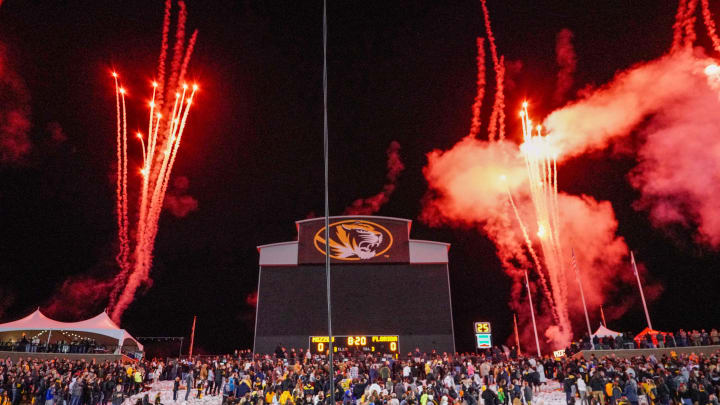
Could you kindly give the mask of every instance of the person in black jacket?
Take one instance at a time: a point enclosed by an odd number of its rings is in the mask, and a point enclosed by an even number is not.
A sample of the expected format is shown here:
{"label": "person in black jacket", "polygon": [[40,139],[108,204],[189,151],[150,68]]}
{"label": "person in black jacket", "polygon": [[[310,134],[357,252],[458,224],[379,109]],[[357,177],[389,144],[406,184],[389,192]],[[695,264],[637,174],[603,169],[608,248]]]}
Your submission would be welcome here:
{"label": "person in black jacket", "polygon": [[121,385],[118,385],[113,393],[112,398],[112,405],[120,405],[122,404],[124,400],[124,396],[123,389]]}
{"label": "person in black jacket", "polygon": [[670,403],[671,393],[669,388],[662,377],[658,377],[656,382],[657,394],[657,400],[660,405],[667,405]]}
{"label": "person in black jacket", "polygon": [[104,384],[103,385],[103,392],[104,394],[102,402],[105,405],[111,401],[113,392],[115,389],[116,384],[111,375],[108,375],[105,380]]}
{"label": "person in black jacket", "polygon": [[497,405],[498,403],[498,399],[497,395],[492,389],[486,388],[482,392],[481,396],[484,402],[484,405]]}
{"label": "person in black jacket", "polygon": [[563,381],[563,385],[564,391],[566,395],[566,400],[568,405],[573,405],[575,401],[574,398],[574,393],[575,379],[572,374],[568,374],[568,375]]}
{"label": "person in black jacket", "polygon": [[604,392],[606,383],[604,376],[604,372],[600,371],[594,373],[589,382],[591,393],[592,399],[601,405],[605,405],[605,396]]}
{"label": "person in black jacket", "polygon": [[177,401],[177,395],[180,385],[180,377],[176,377],[174,382],[173,389],[173,401]]}

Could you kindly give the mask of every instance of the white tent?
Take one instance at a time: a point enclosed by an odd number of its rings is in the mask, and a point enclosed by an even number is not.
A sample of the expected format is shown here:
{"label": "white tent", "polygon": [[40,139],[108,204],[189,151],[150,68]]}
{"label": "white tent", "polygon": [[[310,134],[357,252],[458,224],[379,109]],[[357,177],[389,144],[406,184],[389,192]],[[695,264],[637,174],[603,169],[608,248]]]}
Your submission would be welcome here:
{"label": "white tent", "polygon": [[43,342],[71,341],[75,338],[89,338],[95,340],[99,345],[116,346],[123,347],[130,351],[143,351],[143,346],[125,330],[118,327],[105,312],[89,319],[77,322],[62,322],[51,319],[41,313],[39,307],[35,312],[21,319],[0,325],[0,341],[19,341],[24,334],[29,338],[42,335]]}
{"label": "white tent", "polygon": [[614,331],[611,330],[607,328],[603,325],[600,325],[599,327],[592,336],[601,338],[606,337],[612,337],[614,338],[620,335],[621,335],[621,333]]}

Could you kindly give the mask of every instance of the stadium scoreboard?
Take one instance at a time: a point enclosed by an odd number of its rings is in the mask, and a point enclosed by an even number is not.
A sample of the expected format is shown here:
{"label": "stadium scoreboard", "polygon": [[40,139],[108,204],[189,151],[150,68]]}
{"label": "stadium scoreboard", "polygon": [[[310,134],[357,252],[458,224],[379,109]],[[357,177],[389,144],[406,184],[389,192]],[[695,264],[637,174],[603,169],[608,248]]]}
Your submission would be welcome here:
{"label": "stadium scoreboard", "polygon": [[[395,354],[399,352],[399,336],[395,335],[355,335],[353,336],[333,336],[333,352],[343,351],[356,352],[373,352],[389,354]],[[329,340],[328,336],[310,336],[310,351],[314,354],[326,354],[329,348]]]}
{"label": "stadium scoreboard", "polygon": [[474,329],[476,344],[476,349],[488,349],[492,347],[491,328],[490,322],[474,322]]}

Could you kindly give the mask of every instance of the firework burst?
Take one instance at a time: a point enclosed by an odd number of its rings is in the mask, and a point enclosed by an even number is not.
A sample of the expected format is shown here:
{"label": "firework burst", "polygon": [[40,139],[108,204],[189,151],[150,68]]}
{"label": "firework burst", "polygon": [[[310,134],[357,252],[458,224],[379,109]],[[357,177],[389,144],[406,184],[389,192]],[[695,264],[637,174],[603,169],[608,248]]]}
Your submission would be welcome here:
{"label": "firework burst", "polygon": [[183,1],[178,2],[179,11],[173,53],[169,74],[165,71],[168,52],[172,0],[166,0],[162,44],[158,67],[157,79],[152,84],[152,97],[148,105],[149,113],[147,135],[139,132],[135,135],[141,143],[143,158],[140,170],[142,180],[138,206],[135,242],[132,248],[129,236],[128,193],[127,117],[125,99],[126,92],[116,72],[112,73],[115,85],[117,128],[117,156],[116,213],[118,225],[119,252],[116,258],[120,270],[114,281],[114,287],[110,295],[109,304],[113,320],[119,322],[124,312],[133,300],[137,289],[149,280],[155,240],[158,230],[158,224],[169,182],[192,104],[199,86],[185,83],[185,76],[197,36],[197,30],[193,33],[189,41],[185,43],[186,7]]}

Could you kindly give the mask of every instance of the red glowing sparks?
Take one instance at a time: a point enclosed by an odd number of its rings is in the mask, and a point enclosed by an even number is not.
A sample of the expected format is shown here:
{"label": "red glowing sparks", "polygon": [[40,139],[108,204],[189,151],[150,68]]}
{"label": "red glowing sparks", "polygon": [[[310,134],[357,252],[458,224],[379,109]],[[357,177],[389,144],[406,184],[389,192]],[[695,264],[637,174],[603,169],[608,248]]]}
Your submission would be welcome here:
{"label": "red glowing sparks", "polygon": [[[127,210],[127,122],[125,102],[126,90],[118,85],[118,74],[113,71],[116,89],[117,119],[117,168],[118,180],[116,185],[119,249],[117,259],[120,270],[114,281],[114,288],[110,295],[111,316],[118,324],[122,315],[132,301],[139,286],[148,281],[158,223],[166,193],[193,99],[198,89],[195,84],[189,92],[187,83],[178,87],[179,82],[183,83],[198,31],[194,32],[186,47],[184,30],[186,18],[184,1],[178,1],[179,12],[173,58],[170,67],[170,75],[166,85],[165,63],[168,52],[168,38],[172,1],[166,0],[162,44],[158,68],[158,80],[152,82],[152,95],[149,114],[147,141],[139,131],[137,137],[141,143],[144,163],[139,171],[142,176],[136,228],[135,244],[132,256],[130,255],[129,228]],[[169,94],[177,93],[173,106],[164,103],[166,87]],[[163,115],[170,116],[168,120],[162,121]]]}

